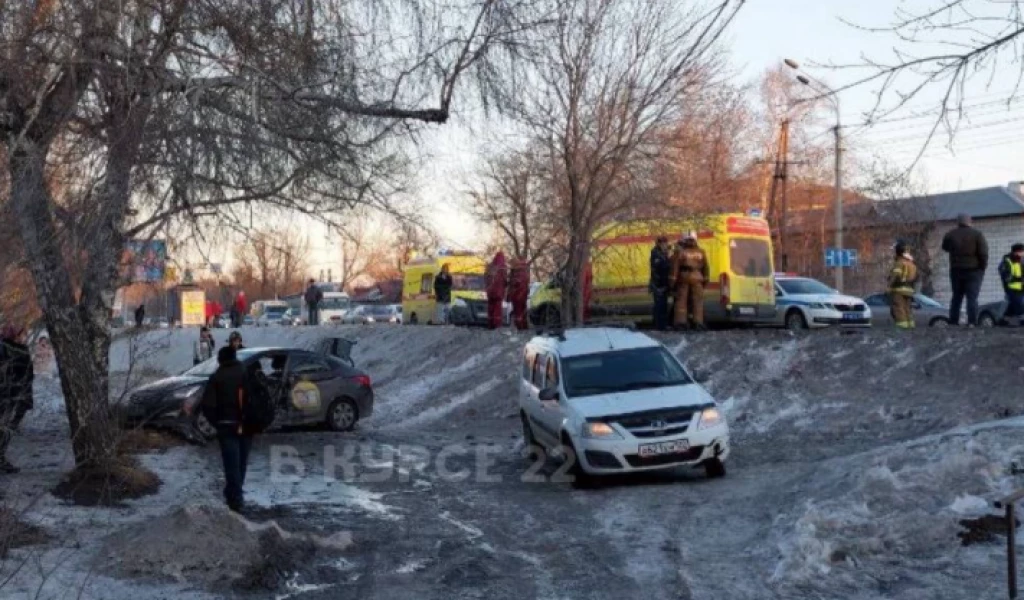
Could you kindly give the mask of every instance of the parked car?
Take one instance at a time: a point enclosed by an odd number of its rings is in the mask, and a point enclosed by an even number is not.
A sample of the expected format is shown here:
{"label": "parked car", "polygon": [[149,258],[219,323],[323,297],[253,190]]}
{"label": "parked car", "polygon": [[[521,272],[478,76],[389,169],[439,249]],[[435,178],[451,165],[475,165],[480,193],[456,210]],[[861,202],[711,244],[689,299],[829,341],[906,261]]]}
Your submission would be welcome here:
{"label": "parked car", "polygon": [[[1003,300],[1001,301],[987,303],[979,306],[979,310],[978,325],[982,327],[994,327],[999,324],[1002,319],[1007,307],[1007,302]],[[966,323],[966,316],[964,313],[961,318],[961,324]]]}
{"label": "parked car", "polygon": [[775,278],[776,312],[776,324],[791,330],[795,330],[833,326],[850,327],[871,327],[872,312],[865,302],[859,298],[845,295],[814,279],[789,275],[777,274]]}
{"label": "parked car", "polygon": [[283,321],[285,314],[290,310],[287,306],[271,305],[265,307],[260,315],[256,320],[256,327],[263,327],[279,325],[288,325]]}
{"label": "parked car", "polygon": [[542,447],[548,454],[571,462],[570,471],[578,480],[590,476],[701,465],[711,478],[725,476],[725,462],[730,452],[729,431],[724,416],[713,398],[662,344],[641,333],[620,327],[574,329],[533,337],[524,349],[520,371],[519,409],[526,447]]}
{"label": "parked car", "polygon": [[[918,292],[912,299],[916,327],[926,327],[945,326],[949,324],[948,316],[949,309],[937,301]],[[872,324],[876,326],[893,326],[894,322],[891,313],[891,302],[888,293],[876,293],[865,298],[865,302],[872,310]]]}
{"label": "parked car", "polygon": [[166,317],[159,317],[154,320],[154,327],[160,328],[162,329],[166,329],[170,327],[170,323]]}
{"label": "parked car", "polygon": [[256,326],[256,320],[253,316],[249,315],[245,315],[242,320],[243,326]]}
{"label": "parked car", "polygon": [[224,313],[214,317],[211,324],[211,327],[216,328],[231,328],[231,317],[230,313]]}
{"label": "parked car", "polygon": [[[247,368],[251,368],[269,389],[279,408],[272,428],[302,425],[321,424],[334,431],[351,430],[359,420],[369,417],[373,412],[374,396],[370,376],[352,365],[350,360],[329,352],[315,352],[293,348],[248,348],[238,352],[238,358]],[[133,390],[117,410],[123,424],[134,427],[140,426],[166,429],[179,433],[191,441],[204,442],[217,434],[198,408],[205,386],[217,367],[216,357],[199,364],[179,375],[157,381]],[[348,351],[351,347],[350,343],[333,345],[330,349]]]}
{"label": "parked car", "polygon": [[361,305],[350,311],[343,318],[343,323],[354,324],[383,323],[401,323],[402,316],[400,310],[395,308],[395,305]]}
{"label": "parked car", "polygon": [[280,322],[281,326],[296,326],[302,324],[302,319],[294,309],[290,308],[285,311],[281,317]]}

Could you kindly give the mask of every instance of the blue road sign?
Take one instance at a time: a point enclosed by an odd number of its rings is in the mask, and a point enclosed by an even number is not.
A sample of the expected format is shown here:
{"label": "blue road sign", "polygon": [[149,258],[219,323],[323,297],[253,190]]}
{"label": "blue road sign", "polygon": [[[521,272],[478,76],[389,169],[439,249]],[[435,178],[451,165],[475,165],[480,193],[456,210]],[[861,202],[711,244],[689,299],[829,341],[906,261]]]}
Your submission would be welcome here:
{"label": "blue road sign", "polygon": [[857,266],[858,262],[858,254],[856,249],[847,249],[827,248],[825,251],[825,266],[829,268],[835,268],[839,267],[846,268],[852,268]]}

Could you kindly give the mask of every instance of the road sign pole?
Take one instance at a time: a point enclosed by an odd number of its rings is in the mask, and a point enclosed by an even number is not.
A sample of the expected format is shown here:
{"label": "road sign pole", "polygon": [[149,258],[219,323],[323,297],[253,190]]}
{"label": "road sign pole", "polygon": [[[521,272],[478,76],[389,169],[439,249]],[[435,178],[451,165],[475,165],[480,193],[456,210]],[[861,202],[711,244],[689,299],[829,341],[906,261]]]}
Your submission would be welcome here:
{"label": "road sign pole", "polygon": [[[841,132],[837,109],[837,123],[834,129],[835,140],[835,245],[838,251],[841,252],[844,246],[843,239],[843,210],[842,187],[842,151]],[[836,289],[842,293],[844,285],[842,265],[838,265],[835,271],[835,277]]]}

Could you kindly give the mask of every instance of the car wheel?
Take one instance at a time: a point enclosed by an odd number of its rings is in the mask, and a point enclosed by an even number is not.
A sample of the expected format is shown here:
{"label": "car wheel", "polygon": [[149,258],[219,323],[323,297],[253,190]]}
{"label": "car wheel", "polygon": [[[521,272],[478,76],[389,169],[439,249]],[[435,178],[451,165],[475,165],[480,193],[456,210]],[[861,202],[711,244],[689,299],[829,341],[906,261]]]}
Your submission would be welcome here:
{"label": "car wheel", "polygon": [[726,476],[726,470],[725,465],[719,458],[713,458],[706,461],[704,464],[706,476],[710,479],[714,479],[721,478]]}
{"label": "car wheel", "polygon": [[996,321],[995,317],[991,314],[986,312],[979,317],[978,324],[980,327],[991,328],[996,326]]}
{"label": "car wheel", "polygon": [[562,448],[560,448],[560,453],[563,461],[568,460],[572,461],[568,473],[572,479],[572,484],[574,488],[584,489],[592,487],[595,482],[594,477],[585,471],[580,460],[577,452],[571,440],[568,436],[563,434],[562,439]]}
{"label": "car wheel", "polygon": [[551,305],[547,305],[543,308],[542,315],[542,325],[546,327],[558,327],[561,321],[560,312],[557,308]]}
{"label": "car wheel", "polygon": [[786,329],[792,331],[808,329],[808,324],[806,319],[801,311],[797,309],[792,309],[786,314],[785,321]]}
{"label": "car wheel", "polygon": [[949,323],[948,319],[941,317],[937,317],[932,319],[929,323],[929,327],[933,327],[942,328],[948,327]]}
{"label": "car wheel", "polygon": [[410,324],[414,325],[418,324],[418,317],[416,313],[415,312],[410,315]]}
{"label": "car wheel", "polygon": [[208,420],[202,412],[199,413],[195,420],[194,425],[196,429],[204,439],[209,440],[215,438],[217,433],[216,429]]}
{"label": "car wheel", "polygon": [[328,410],[326,423],[329,428],[334,431],[349,431],[353,429],[358,419],[358,410],[353,400],[346,398],[341,398],[333,402]]}

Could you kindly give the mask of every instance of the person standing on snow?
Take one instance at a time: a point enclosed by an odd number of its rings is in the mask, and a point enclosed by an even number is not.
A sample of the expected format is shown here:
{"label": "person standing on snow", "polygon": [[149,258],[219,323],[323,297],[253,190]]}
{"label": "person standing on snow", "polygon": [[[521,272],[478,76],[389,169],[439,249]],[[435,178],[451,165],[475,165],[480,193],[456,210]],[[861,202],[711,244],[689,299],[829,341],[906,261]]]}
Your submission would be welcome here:
{"label": "person standing on snow", "polygon": [[244,318],[248,310],[247,299],[244,291],[240,290],[236,297],[235,306],[237,318],[237,322],[232,325],[235,328],[241,327],[244,321]]}
{"label": "person standing on snow", "polygon": [[248,460],[254,433],[245,421],[246,405],[250,400],[252,392],[249,376],[241,362],[237,358],[234,346],[222,347],[218,353],[218,367],[206,386],[201,405],[204,415],[217,430],[217,436],[220,448],[225,478],[224,497],[229,510],[240,513],[244,507],[244,485]]}
{"label": "person standing on snow", "polygon": [[319,326],[319,305],[323,298],[323,291],[315,285],[315,280],[311,278],[308,283],[304,298],[307,305],[308,313],[308,324],[312,326]]}
{"label": "person standing on snow", "polygon": [[14,474],[20,470],[6,459],[6,452],[15,431],[17,431],[26,412],[33,408],[32,389],[34,370],[31,353],[24,341],[24,331],[8,325],[3,331],[0,346],[0,473]]}
{"label": "person standing on snow", "polygon": [[501,328],[503,322],[503,303],[506,299],[507,289],[507,268],[505,256],[499,249],[485,271],[486,293],[488,304],[488,328],[493,329]]}
{"label": "person standing on snow", "polygon": [[446,263],[442,265],[440,273],[435,278],[433,284],[436,303],[436,311],[435,322],[439,324],[447,324],[448,322],[453,282],[450,272],[449,264]]}
{"label": "person standing on snow", "polygon": [[652,248],[650,258],[650,279],[649,290],[653,297],[653,323],[656,330],[663,331],[668,327],[668,304],[669,284],[671,273],[671,259],[669,253],[669,242],[667,236],[659,236],[654,247]]}
{"label": "person standing on snow", "polygon": [[216,345],[209,328],[204,326],[200,330],[200,335],[199,339],[196,343],[194,354],[194,364],[198,364],[207,360],[213,357],[213,352]]}
{"label": "person standing on snow", "polygon": [[135,311],[134,316],[135,318],[136,328],[142,328],[145,316],[145,308],[143,304],[140,304]]}
{"label": "person standing on snow", "polygon": [[709,268],[705,253],[699,246],[695,235],[691,233],[679,242],[671,261],[670,272],[670,284],[675,292],[675,302],[673,323],[674,327],[684,329],[688,327],[688,314],[692,315],[693,327],[699,331],[706,329],[704,322],[704,287],[709,277]]}
{"label": "person standing on snow", "polygon": [[967,302],[968,326],[978,326],[978,299],[989,257],[989,249],[984,235],[972,226],[972,218],[965,213],[958,216],[958,226],[944,235],[941,248],[949,254],[949,268],[952,291],[952,300],[950,306],[949,323],[954,326],[959,325],[961,308],[965,297]]}
{"label": "person standing on snow", "polygon": [[888,284],[891,309],[891,314],[897,328],[904,329],[913,329],[915,325],[913,310],[913,304],[914,286],[917,280],[917,268],[904,242],[899,241],[894,245],[895,259],[888,278]]}
{"label": "person standing on snow", "polygon": [[523,259],[517,257],[512,260],[510,265],[509,286],[508,296],[512,306],[512,315],[515,326],[518,330],[524,330],[528,328],[527,315],[527,304],[529,296],[530,280],[529,264]]}
{"label": "person standing on snow", "polygon": [[1002,325],[1008,325],[1007,318],[1016,318],[1018,327],[1024,325],[1024,277],[1022,277],[1022,257],[1024,257],[1024,244],[1016,243],[1012,245],[1010,253],[1004,256],[1000,263],[999,272],[1006,298],[1007,306],[1000,323]]}

